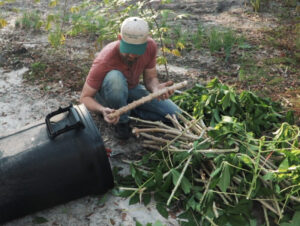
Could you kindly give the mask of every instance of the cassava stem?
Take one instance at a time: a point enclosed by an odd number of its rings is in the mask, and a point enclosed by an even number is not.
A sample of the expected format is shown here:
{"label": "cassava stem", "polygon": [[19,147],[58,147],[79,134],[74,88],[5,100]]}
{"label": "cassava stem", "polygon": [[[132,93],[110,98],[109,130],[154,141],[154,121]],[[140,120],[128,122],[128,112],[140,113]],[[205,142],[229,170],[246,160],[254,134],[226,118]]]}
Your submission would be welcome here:
{"label": "cassava stem", "polygon": [[171,194],[167,202],[167,206],[169,205],[178,187],[181,183],[182,179],[189,164],[191,160],[192,156],[193,155],[190,155],[180,175],[174,188],[173,189]]}
{"label": "cassava stem", "polygon": [[123,107],[122,107],[109,115],[110,119],[111,118],[117,117],[143,104],[152,100],[153,99],[158,97],[167,92],[176,90],[184,87],[187,85],[187,81],[183,81],[185,82],[178,83],[173,85],[174,86],[167,87],[158,91],[154,93],[152,93],[138,100],[134,101],[131,103]]}

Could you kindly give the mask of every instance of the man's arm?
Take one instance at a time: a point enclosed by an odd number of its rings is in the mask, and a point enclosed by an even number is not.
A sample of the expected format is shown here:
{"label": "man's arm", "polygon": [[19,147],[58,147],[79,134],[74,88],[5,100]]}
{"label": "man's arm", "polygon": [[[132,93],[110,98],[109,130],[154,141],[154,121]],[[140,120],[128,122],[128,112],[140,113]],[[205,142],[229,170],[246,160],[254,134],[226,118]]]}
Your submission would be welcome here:
{"label": "man's arm", "polygon": [[101,113],[106,121],[109,123],[111,123],[115,124],[118,122],[119,118],[120,117],[113,118],[109,118],[108,115],[116,110],[104,107],[95,100],[94,96],[96,95],[97,91],[97,90],[93,88],[86,83],[85,82],[80,98],[80,102],[84,104],[87,108],[87,109],[96,113]]}
{"label": "man's arm", "polygon": [[[156,67],[154,67],[150,69],[146,69],[144,72],[143,78],[145,86],[150,92],[155,92],[166,87],[173,85],[173,83],[172,81],[168,81],[164,83],[160,83],[157,77],[157,74]],[[158,98],[160,100],[167,99],[175,92],[173,91],[169,91],[169,92],[164,94]]]}

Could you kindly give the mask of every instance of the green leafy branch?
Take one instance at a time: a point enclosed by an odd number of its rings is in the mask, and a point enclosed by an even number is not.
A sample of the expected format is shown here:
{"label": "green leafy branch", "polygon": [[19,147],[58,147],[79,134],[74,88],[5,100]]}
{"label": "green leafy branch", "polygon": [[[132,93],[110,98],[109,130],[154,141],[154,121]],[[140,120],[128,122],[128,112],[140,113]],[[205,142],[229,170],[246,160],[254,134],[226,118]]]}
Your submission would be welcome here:
{"label": "green leafy branch", "polygon": [[[241,95],[237,95],[233,89],[222,84],[213,79],[206,87],[198,86],[182,94],[182,98],[174,97],[181,101],[182,106],[186,106],[177,117],[168,116],[173,128],[160,122],[153,122],[132,118],[138,122],[133,131],[142,141],[143,147],[154,150],[140,160],[135,161],[135,173],[126,183],[139,185],[136,191],[144,191],[139,200],[143,199],[144,194],[149,200],[149,194],[153,194],[155,200],[159,203],[158,210],[163,216],[168,217],[168,209],[176,211],[176,206],[181,206],[186,211],[177,217],[182,220],[182,225],[186,219],[189,225],[198,222],[217,225],[234,224],[249,225],[256,221],[251,212],[254,203],[259,203],[265,214],[265,222],[272,218],[279,223],[287,221],[297,214],[295,206],[300,204],[299,183],[299,127],[285,123],[279,123],[286,117],[276,112],[281,111],[279,106],[266,99],[260,98],[250,93],[248,97],[256,107],[267,109],[263,114],[274,114],[278,118],[273,128],[280,127],[274,133],[260,138],[251,131],[247,125],[247,121],[238,120],[237,116],[244,120],[244,115],[256,114],[251,106],[239,107]],[[216,117],[212,114],[205,115],[206,110],[213,111],[217,106],[220,113],[220,121],[215,121],[214,126],[207,127],[204,123],[212,121],[206,117]],[[236,104],[236,114],[232,116],[228,115],[232,104]],[[196,108],[195,103],[205,100],[202,111]],[[187,112],[198,113],[202,113],[192,116]],[[231,101],[229,105],[226,101]]]}

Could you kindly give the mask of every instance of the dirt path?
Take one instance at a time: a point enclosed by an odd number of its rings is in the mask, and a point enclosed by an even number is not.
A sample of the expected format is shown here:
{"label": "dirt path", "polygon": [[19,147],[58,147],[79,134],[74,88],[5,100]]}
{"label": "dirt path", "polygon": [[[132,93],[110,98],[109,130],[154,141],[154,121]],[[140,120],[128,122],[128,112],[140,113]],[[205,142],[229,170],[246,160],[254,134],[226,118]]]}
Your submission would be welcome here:
{"label": "dirt path", "polygon": [[[6,7],[2,13],[8,16],[9,25],[0,31],[0,42],[2,51],[0,57],[0,133],[15,130],[41,119],[47,114],[61,106],[67,106],[70,102],[77,103],[79,98],[82,81],[80,74],[87,71],[91,61],[90,56],[93,46],[92,42],[83,38],[73,40],[68,48],[62,54],[56,55],[48,52],[49,45],[45,34],[27,32],[20,30],[15,30],[14,25],[18,14],[13,9],[22,5],[26,8],[32,9],[30,1],[17,1],[4,7]],[[158,213],[153,202],[146,207],[139,204],[128,206],[128,200],[120,198],[109,193],[103,197],[87,197],[24,217],[6,224],[6,226],[39,224],[44,225],[135,225],[136,220],[143,224],[152,223],[158,220],[167,225],[179,225],[175,218],[165,219]],[[178,13],[190,13],[191,16],[182,22],[185,26],[195,28],[200,22],[207,27],[215,25],[223,27],[229,27],[238,31],[244,32],[256,40],[253,35],[257,30],[269,27],[276,27],[277,18],[266,12],[260,16],[250,13],[252,9],[245,7],[243,0],[229,1],[177,1],[162,7],[174,10]],[[190,86],[197,82],[203,82],[217,75],[222,79],[232,84],[238,81],[237,73],[240,67],[237,63],[225,64],[219,61],[217,57],[206,52],[199,52],[192,50],[179,58],[170,58],[171,66],[169,66],[170,78],[177,82],[186,79],[191,81]],[[111,165],[124,167],[124,174],[129,166],[122,161],[130,159],[135,155],[140,155],[144,151],[139,145],[135,137],[126,142],[121,142],[113,138],[113,129],[97,117],[93,116],[100,130],[103,139],[106,146],[111,148],[117,156],[111,159]],[[40,59],[46,59],[50,66],[43,80],[32,84],[23,81],[22,75],[29,69],[25,67]],[[262,48],[257,57],[264,58],[269,55],[281,55],[279,51]],[[158,67],[161,79],[166,79],[163,66]],[[34,5],[34,7],[45,7],[45,1],[41,1],[41,5]],[[73,84],[75,80],[81,79],[81,83]],[[69,73],[73,77],[64,77]],[[49,80],[50,75],[54,80]],[[231,75],[226,77],[226,73]]]}

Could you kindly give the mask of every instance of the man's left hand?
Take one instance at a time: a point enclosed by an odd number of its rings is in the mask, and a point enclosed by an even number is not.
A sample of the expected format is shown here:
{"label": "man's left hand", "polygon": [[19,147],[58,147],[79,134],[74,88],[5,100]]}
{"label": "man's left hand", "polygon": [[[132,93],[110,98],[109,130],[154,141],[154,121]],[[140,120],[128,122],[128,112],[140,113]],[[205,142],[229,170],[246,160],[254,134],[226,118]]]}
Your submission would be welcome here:
{"label": "man's left hand", "polygon": [[[157,91],[173,85],[173,81],[166,81],[168,82],[161,83],[152,91],[155,92]],[[174,90],[171,90],[163,94],[156,99],[160,100],[164,100],[169,98],[174,92]]]}

